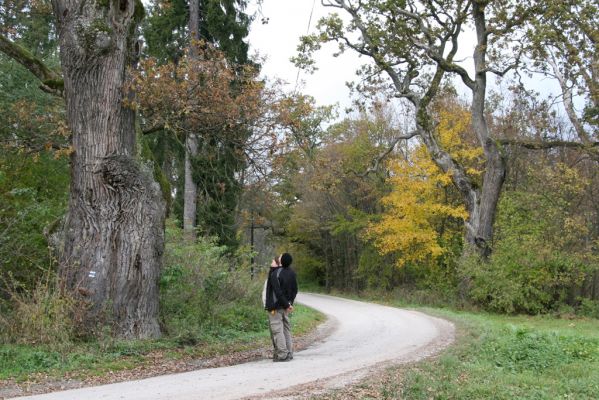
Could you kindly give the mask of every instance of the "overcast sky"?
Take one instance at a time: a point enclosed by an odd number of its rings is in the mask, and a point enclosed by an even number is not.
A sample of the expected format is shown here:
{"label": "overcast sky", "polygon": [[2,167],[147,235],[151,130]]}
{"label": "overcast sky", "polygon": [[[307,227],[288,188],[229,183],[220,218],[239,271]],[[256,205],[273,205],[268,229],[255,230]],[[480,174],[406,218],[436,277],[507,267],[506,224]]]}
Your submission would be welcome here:
{"label": "overcast sky", "polygon": [[[248,38],[252,51],[266,57],[262,71],[263,75],[270,78],[278,77],[289,83],[289,91],[294,89],[298,69],[288,60],[296,53],[299,37],[306,34],[314,0],[263,0],[261,10],[257,15]],[[336,49],[336,45],[329,44],[316,54],[318,71],[311,75],[300,71],[299,80],[305,82],[301,92],[314,96],[320,105],[339,103],[341,111],[350,105],[349,90],[344,83],[355,80],[355,70],[367,60],[350,51],[336,58],[332,56]],[[456,57],[467,70],[473,71],[472,51],[475,41],[474,32],[463,32],[460,41],[460,50]],[[526,85],[546,95],[557,92],[557,83],[546,78],[538,76],[532,79],[527,79]],[[316,0],[314,4],[314,10],[310,26],[310,33],[314,32],[318,20],[329,13],[333,9],[324,7]],[[494,77],[489,77],[490,89],[498,89]],[[261,17],[268,18],[268,23],[261,24]],[[458,90],[466,94],[468,90],[460,90],[461,83],[458,83]]]}
{"label": "overcast sky", "polygon": [[[296,53],[299,37],[306,34],[313,0],[263,0],[261,14],[257,15],[249,36],[251,51],[256,51],[261,55],[267,57],[262,69],[263,75],[271,78],[278,77],[289,83],[290,90],[294,89],[298,70],[289,60]],[[344,82],[354,80],[355,70],[363,62],[356,55],[349,52],[335,59],[332,55],[336,47],[330,44],[317,54],[317,64],[318,70],[312,75],[300,72],[299,80],[305,82],[301,92],[314,96],[320,105],[338,103],[343,107],[349,106],[349,91]],[[312,18],[310,31],[314,32],[317,21],[331,10],[321,6],[320,0],[316,0]],[[261,24],[261,17],[269,18],[267,24]]]}

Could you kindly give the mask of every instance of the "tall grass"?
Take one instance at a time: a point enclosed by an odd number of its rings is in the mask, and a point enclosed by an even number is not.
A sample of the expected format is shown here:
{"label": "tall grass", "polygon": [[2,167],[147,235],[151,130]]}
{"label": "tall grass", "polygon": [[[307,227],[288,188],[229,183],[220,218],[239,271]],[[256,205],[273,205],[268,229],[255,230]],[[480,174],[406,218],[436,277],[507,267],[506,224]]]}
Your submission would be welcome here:
{"label": "tall grass", "polygon": [[0,315],[0,339],[2,343],[37,345],[46,345],[56,349],[66,349],[78,339],[79,323],[85,310],[86,305],[63,291],[56,284],[56,279],[52,271],[46,271],[32,289],[26,289],[13,280],[7,278],[5,286],[10,297],[3,306],[3,311]]}

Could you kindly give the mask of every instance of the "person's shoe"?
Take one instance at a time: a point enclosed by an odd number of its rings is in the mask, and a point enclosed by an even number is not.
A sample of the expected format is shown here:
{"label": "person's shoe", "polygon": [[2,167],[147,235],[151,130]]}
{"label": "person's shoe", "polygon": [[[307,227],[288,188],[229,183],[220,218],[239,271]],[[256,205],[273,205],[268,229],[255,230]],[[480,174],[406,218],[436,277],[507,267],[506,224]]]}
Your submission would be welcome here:
{"label": "person's shoe", "polygon": [[288,355],[284,358],[278,358],[278,357],[273,359],[273,362],[287,362],[292,360],[293,358],[293,357],[289,352]]}

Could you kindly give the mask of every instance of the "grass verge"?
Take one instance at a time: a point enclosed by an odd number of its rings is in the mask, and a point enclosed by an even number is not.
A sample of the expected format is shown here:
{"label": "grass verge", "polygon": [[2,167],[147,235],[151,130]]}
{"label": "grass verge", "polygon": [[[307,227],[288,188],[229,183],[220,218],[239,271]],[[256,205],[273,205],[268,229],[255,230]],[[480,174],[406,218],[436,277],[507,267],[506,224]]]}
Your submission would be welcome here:
{"label": "grass verge", "polygon": [[[417,363],[389,368],[379,375],[346,389],[318,395],[318,399],[408,399],[412,400],[447,399],[599,399],[599,319],[560,319],[550,316],[509,316],[413,306],[409,307],[455,322],[458,334],[456,344],[437,357]],[[389,305],[406,307],[400,301],[389,299],[383,302]]]}
{"label": "grass verge", "polygon": [[[41,345],[16,345],[12,344],[0,345],[0,382],[10,380],[16,382],[49,379],[83,379],[93,376],[101,376],[119,371],[146,366],[151,369],[152,364],[175,360],[187,360],[228,355],[234,356],[234,353],[270,346],[270,336],[268,330],[266,313],[263,319],[263,329],[253,332],[231,329],[214,332],[207,332],[200,341],[192,345],[179,338],[154,340],[120,341],[109,338],[95,342],[75,344],[63,349],[57,349]],[[311,332],[325,319],[324,315],[313,309],[298,304],[292,316],[293,332],[295,336],[302,336]]]}

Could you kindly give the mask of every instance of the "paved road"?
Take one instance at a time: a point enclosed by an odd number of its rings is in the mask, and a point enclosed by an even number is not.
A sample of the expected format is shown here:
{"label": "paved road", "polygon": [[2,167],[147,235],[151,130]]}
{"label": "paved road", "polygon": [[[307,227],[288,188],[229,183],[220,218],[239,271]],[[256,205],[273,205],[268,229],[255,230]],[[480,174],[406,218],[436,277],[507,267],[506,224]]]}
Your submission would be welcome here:
{"label": "paved road", "polygon": [[328,378],[332,381],[343,379],[334,377],[353,375],[389,362],[397,363],[415,360],[430,354],[449,344],[453,337],[453,325],[448,322],[417,312],[316,294],[299,294],[297,301],[321,311],[329,317],[330,323],[334,324],[334,330],[327,338],[296,354],[293,361],[286,363],[274,363],[268,359],[229,367],[200,370],[139,380],[20,398],[18,399],[61,400],[121,399],[132,400],[181,400],[238,399],[249,396],[272,397],[276,391]]}

